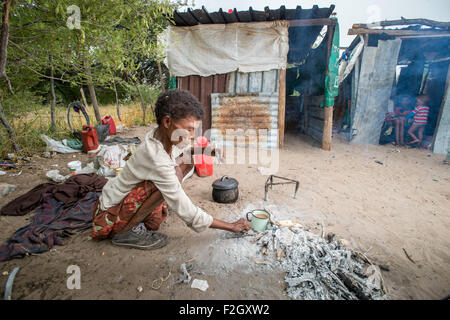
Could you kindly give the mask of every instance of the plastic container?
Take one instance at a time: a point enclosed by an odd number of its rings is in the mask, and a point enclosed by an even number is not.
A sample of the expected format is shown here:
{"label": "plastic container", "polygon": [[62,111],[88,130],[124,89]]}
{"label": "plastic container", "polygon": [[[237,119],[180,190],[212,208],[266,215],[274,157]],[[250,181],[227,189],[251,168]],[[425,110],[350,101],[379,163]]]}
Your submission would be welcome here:
{"label": "plastic container", "polygon": [[84,153],[93,152],[99,149],[99,146],[97,133],[96,129],[92,126],[83,126],[83,130],[81,133],[82,141],[83,145],[83,149]]}
{"label": "plastic container", "polygon": [[109,131],[109,135],[115,135],[116,133],[116,126],[114,121],[112,117],[108,115],[102,118],[102,125],[110,124],[108,125],[110,125]]}
{"label": "plastic container", "polygon": [[82,163],[79,161],[73,161],[71,162],[70,162],[66,165],[69,167],[71,175],[76,175],[78,171],[82,169]]}
{"label": "plastic container", "polygon": [[[195,166],[197,174],[201,177],[213,176],[213,157],[211,156],[205,155],[202,153],[203,154],[199,154],[195,155]],[[200,136],[196,139],[195,147],[200,147],[204,148],[210,146],[210,144],[206,137]]]}

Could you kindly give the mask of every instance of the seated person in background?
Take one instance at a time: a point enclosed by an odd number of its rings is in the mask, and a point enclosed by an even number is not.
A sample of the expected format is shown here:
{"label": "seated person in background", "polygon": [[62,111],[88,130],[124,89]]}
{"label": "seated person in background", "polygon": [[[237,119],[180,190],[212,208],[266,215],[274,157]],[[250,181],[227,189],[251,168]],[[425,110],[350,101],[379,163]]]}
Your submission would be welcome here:
{"label": "seated person in background", "polygon": [[396,145],[403,146],[405,145],[404,141],[404,137],[405,125],[407,115],[411,113],[412,111],[410,98],[407,96],[403,96],[400,100],[400,105],[395,108],[394,113],[394,117],[393,115],[392,120],[395,124],[396,140]]}
{"label": "seated person in background", "polygon": [[[417,97],[417,104],[416,108],[412,111],[414,115],[414,119],[413,124],[408,131],[409,136],[411,136],[413,140],[408,144],[416,144],[422,142],[424,130],[427,124],[430,109],[428,106],[428,102],[429,98],[425,95],[421,95]],[[418,133],[418,138],[415,134],[416,130]]]}

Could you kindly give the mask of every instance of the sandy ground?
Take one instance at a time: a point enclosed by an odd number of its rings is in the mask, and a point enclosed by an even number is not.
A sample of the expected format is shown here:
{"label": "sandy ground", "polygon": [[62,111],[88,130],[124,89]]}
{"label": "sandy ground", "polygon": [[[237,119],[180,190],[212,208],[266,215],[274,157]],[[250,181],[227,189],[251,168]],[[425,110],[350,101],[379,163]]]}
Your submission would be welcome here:
{"label": "sandy ground", "polygon": [[[335,138],[332,152],[325,152],[307,137],[287,135],[285,149],[281,152],[279,175],[301,181],[298,199],[292,199],[293,186],[279,186],[269,193],[269,202],[263,203],[265,177],[257,170],[259,165],[220,165],[215,167],[214,176],[205,178],[193,177],[185,182],[184,187],[186,192],[196,204],[217,218],[232,221],[243,215],[249,206],[271,206],[277,209],[278,218],[297,219],[309,230],[318,234],[334,233],[337,239],[347,239],[350,248],[363,252],[376,263],[388,266],[390,270],[382,272],[390,299],[442,299],[450,293],[450,208],[450,166],[442,164],[444,156],[417,149],[396,149],[391,146],[372,146],[350,145]],[[186,227],[179,218],[171,213],[160,229],[169,236],[169,245],[157,251],[145,251],[115,247],[108,241],[94,241],[90,239],[90,230],[68,238],[65,246],[58,246],[50,252],[0,263],[0,292],[2,296],[7,277],[3,272],[11,272],[16,265],[21,267],[14,284],[13,299],[289,299],[284,290],[283,272],[268,272],[257,266],[247,266],[246,271],[239,264],[240,257],[212,254],[212,243],[231,234],[223,231],[210,230],[197,234]],[[0,207],[39,184],[46,182],[45,172],[51,169],[61,169],[63,174],[69,174],[66,163],[75,159],[72,155],[57,155],[51,159],[33,156],[31,168],[24,169],[19,177],[0,176],[0,181],[18,185],[17,190],[0,201]],[[211,194],[213,181],[225,174],[239,180],[240,197],[237,203],[228,205],[214,203]],[[191,273],[194,278],[207,280],[210,288],[205,292],[190,288],[188,284],[176,283],[181,274],[179,270],[182,263],[192,259],[194,268]],[[0,242],[4,241],[17,229],[27,224],[30,214],[22,217],[0,216]],[[66,272],[68,265],[78,265],[81,271],[81,290],[69,290],[65,284],[69,276]],[[133,128],[122,136],[136,136],[143,137],[148,128]],[[170,277],[157,289],[152,289],[153,280],[167,277],[170,271]],[[87,155],[77,153],[76,158],[86,164],[90,161]],[[405,249],[413,262],[405,255]]]}

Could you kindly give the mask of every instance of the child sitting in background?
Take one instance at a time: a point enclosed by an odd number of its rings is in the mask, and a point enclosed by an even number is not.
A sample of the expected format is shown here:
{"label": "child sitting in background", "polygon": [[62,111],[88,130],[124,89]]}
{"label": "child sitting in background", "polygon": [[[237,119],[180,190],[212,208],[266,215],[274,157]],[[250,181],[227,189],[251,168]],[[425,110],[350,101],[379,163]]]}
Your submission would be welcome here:
{"label": "child sitting in background", "polygon": [[396,141],[396,145],[401,146],[405,145],[404,141],[404,137],[405,125],[407,118],[408,114],[412,112],[412,103],[411,103],[413,99],[411,99],[407,96],[403,96],[400,100],[399,105],[395,108],[394,112],[394,116],[392,118],[392,122],[393,120],[395,125]]}
{"label": "child sitting in background", "polygon": [[[422,142],[424,130],[427,124],[430,109],[427,104],[429,99],[427,95],[421,95],[417,97],[417,106],[412,112],[414,115],[414,121],[412,127],[408,130],[408,134],[414,139],[408,144],[416,144]],[[418,137],[413,133],[418,132]]]}

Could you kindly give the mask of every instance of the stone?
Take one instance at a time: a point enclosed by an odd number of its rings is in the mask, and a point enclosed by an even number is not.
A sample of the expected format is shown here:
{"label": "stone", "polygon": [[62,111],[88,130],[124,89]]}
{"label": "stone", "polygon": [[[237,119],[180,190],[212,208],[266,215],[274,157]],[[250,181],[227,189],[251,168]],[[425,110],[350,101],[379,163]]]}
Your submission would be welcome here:
{"label": "stone", "polygon": [[17,186],[4,183],[0,183],[0,198],[1,198],[16,190]]}
{"label": "stone", "polygon": [[204,292],[205,291],[207,290],[209,286],[207,281],[205,280],[194,279],[192,282],[191,287],[191,288],[198,289]]}

